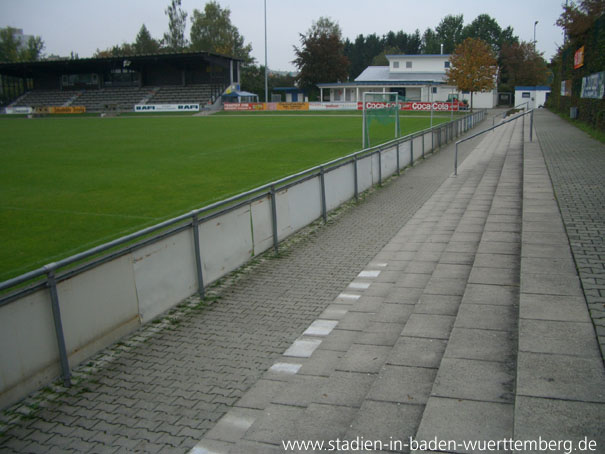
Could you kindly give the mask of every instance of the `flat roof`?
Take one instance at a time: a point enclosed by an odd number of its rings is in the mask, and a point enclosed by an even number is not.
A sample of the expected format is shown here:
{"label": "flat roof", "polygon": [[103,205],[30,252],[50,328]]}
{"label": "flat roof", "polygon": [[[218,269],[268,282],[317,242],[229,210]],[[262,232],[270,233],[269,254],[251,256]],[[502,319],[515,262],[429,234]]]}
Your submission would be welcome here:
{"label": "flat roof", "polygon": [[519,90],[542,91],[550,91],[552,87],[548,86],[515,86],[515,90]]}

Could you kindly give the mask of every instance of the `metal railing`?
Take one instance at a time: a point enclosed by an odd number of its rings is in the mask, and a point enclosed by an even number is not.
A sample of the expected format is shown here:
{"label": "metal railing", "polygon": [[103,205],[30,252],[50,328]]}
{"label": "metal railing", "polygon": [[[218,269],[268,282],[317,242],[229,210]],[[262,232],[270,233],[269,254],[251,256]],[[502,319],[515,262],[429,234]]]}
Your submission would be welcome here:
{"label": "metal railing", "polygon": [[[431,133],[432,151],[468,130],[485,117],[485,109],[451,121],[347,155],[277,180],[245,192],[233,196],[95,247],[0,283],[0,308],[23,297],[45,288],[49,290],[63,381],[65,386],[70,386],[70,369],[61,317],[57,284],[93,268],[134,251],[186,230],[193,229],[196,272],[199,296],[204,297],[204,280],[202,270],[202,254],[199,238],[199,224],[266,197],[270,197],[273,241],[273,248],[277,253],[279,240],[277,221],[276,193],[316,177],[320,177],[321,199],[321,217],[327,222],[325,174],[353,162],[354,170],[354,198],[359,198],[357,165],[359,160],[377,154],[379,162],[378,185],[383,183],[381,157],[383,151],[395,148],[396,156],[397,174],[400,174],[400,147],[410,141],[410,165],[414,164],[414,139],[422,137],[422,157],[425,157],[425,136]],[[31,280],[42,279],[30,284]]]}
{"label": "metal railing", "polygon": [[483,134],[491,131],[510,122],[514,121],[529,114],[530,116],[530,142],[534,141],[533,140],[533,115],[534,109],[524,112],[509,119],[501,121],[498,125],[493,126],[460,140],[455,143],[454,170],[454,175],[457,176],[458,158],[458,145],[462,143],[475,138]]}

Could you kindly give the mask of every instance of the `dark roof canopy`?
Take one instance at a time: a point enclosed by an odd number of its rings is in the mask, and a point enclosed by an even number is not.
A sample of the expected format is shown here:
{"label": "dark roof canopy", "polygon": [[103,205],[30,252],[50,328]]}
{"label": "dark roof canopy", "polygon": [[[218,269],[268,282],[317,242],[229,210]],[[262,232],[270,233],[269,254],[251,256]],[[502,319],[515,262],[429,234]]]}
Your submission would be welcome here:
{"label": "dark roof canopy", "polygon": [[185,52],[183,53],[165,53],[129,56],[56,60],[49,60],[7,63],[0,63],[0,74],[9,76],[22,77],[28,78],[40,73],[74,73],[102,71],[107,68],[126,67],[136,69],[150,63],[162,63],[185,67],[191,64],[199,63],[200,59],[211,61],[227,61],[232,60],[241,61],[241,59],[208,52]]}

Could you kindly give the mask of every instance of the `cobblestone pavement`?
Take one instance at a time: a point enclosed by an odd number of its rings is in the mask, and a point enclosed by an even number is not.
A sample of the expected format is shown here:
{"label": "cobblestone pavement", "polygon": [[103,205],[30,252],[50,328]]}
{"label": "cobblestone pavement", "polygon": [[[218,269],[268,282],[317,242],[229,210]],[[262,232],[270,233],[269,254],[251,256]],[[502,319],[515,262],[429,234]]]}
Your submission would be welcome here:
{"label": "cobblestone pavement", "polygon": [[590,312],[598,337],[602,354],[605,361],[605,146],[550,112],[539,110],[535,116],[535,128],[552,181],[572,250]]}
{"label": "cobblestone pavement", "polygon": [[453,146],[449,146],[368,196],[353,209],[343,209],[331,219],[327,228],[317,226],[291,240],[278,258],[265,257],[248,266],[254,272],[240,271],[212,291],[207,301],[201,302],[193,298],[173,310],[163,319],[148,325],[78,368],[74,374],[75,385],[69,391],[53,384],[0,414],[0,452],[185,452],[193,447],[214,424],[270,366],[374,256],[412,216],[452,172]]}

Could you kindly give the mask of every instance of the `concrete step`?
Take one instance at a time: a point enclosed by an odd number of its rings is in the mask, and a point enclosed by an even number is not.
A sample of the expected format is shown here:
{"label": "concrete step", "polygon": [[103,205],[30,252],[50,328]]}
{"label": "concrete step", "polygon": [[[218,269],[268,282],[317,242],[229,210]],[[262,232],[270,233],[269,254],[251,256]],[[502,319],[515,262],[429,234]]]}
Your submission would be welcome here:
{"label": "concrete step", "polygon": [[353,439],[360,436],[382,440],[388,434],[415,433],[431,390],[465,285],[483,224],[487,215],[500,173],[512,126],[507,126],[485,137],[460,168],[458,177],[448,179],[392,240],[292,346],[265,375],[206,436],[191,452],[282,452],[281,440],[318,440]]}
{"label": "concrete step", "polygon": [[416,437],[421,444],[436,439],[448,443],[447,452],[483,452],[463,446],[465,441],[481,441],[512,439],[517,347],[517,329],[522,190],[522,125],[518,120],[506,145],[507,153],[490,209],[487,215],[474,260],[450,337],[438,370]]}

